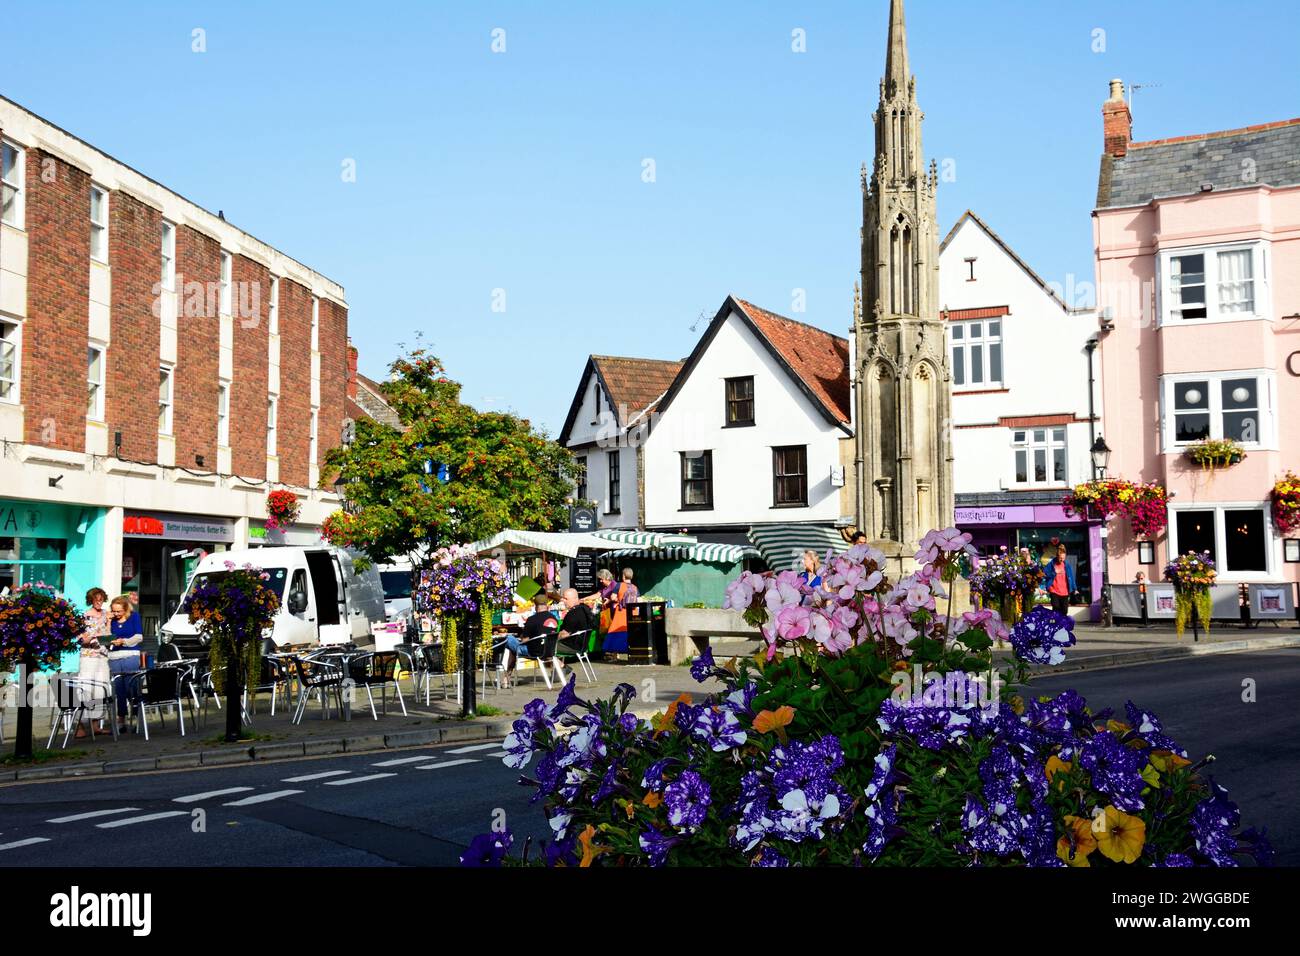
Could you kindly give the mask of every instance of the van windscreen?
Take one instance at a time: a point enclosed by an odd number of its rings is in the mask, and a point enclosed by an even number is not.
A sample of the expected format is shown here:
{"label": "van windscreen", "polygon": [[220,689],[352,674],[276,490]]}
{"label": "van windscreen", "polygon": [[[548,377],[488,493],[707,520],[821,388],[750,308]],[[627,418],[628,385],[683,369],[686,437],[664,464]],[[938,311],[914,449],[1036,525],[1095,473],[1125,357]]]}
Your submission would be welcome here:
{"label": "van windscreen", "polygon": [[[288,573],[288,569],[280,567],[262,568],[263,573],[269,576],[266,585],[274,590],[278,597],[283,601],[285,585]],[[202,572],[195,575],[190,584],[187,593],[196,587],[221,580],[232,572],[225,570]]]}
{"label": "van windscreen", "polygon": [[412,573],[408,571],[381,571],[380,574],[385,600],[391,600],[411,597],[412,587]]}

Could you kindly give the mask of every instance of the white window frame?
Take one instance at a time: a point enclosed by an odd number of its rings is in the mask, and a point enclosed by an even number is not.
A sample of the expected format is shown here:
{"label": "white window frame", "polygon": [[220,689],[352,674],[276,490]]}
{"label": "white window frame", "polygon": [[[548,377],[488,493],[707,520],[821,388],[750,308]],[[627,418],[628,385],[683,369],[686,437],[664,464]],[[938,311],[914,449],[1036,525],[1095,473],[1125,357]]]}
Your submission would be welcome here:
{"label": "white window frame", "polygon": [[309,468],[317,465],[318,445],[318,433],[319,411],[317,407],[311,409],[310,425],[309,460]]}
{"label": "white window frame", "polygon": [[[102,423],[105,418],[106,347],[101,344],[89,343],[87,349],[87,374],[88,398],[86,416],[89,420]],[[96,354],[98,358],[98,379],[91,377],[91,370],[93,366],[93,358]]]}
{"label": "white window frame", "polygon": [[230,315],[232,310],[232,255],[223,249],[220,253],[220,276],[219,313],[225,315]]}
{"label": "white window frame", "polygon": [[[1162,249],[1158,256],[1160,304],[1158,311],[1160,326],[1181,327],[1226,322],[1272,320],[1269,243],[1262,240],[1255,241]],[[1219,288],[1219,253],[1251,250],[1253,293],[1253,311],[1248,313],[1220,313]],[[1172,286],[1172,259],[1190,255],[1205,255],[1205,318],[1184,319],[1175,314],[1175,298]]]}
{"label": "white window frame", "polygon": [[267,416],[267,457],[272,457],[276,456],[277,442],[278,414],[278,397],[274,395],[268,395]]}
{"label": "white window frame", "polygon": [[176,232],[175,225],[164,219],[161,224],[161,287],[163,291],[175,291],[176,271],[175,267],[176,243]]}
{"label": "white window frame", "polygon": [[[1068,425],[1061,424],[1020,427],[1011,429],[1012,465],[1010,488],[1062,488],[1070,485],[1070,449]],[[1058,480],[1050,477],[1045,481],[1038,481],[1033,477],[1036,453],[1041,450],[1045,453],[1048,476],[1055,474],[1055,453],[1058,449],[1062,452],[1065,464],[1065,478]],[[1028,480],[1021,482],[1016,479],[1017,455],[1020,451],[1026,454],[1026,473]],[[1037,432],[1044,432],[1043,440],[1036,439]],[[1058,441],[1054,436],[1059,431],[1063,437]],[[1023,439],[1017,440],[1017,435],[1024,435]]]}
{"label": "white window frame", "polygon": [[[0,377],[0,401],[9,404],[20,404],[22,337],[22,322],[6,317],[0,317],[0,357],[5,357],[11,364],[11,371],[8,376]],[[7,394],[2,393],[7,385]]]}
{"label": "white window frame", "polygon": [[268,334],[272,336],[279,336],[279,277],[272,275],[270,281],[270,302],[268,314],[269,327]]}
{"label": "white window frame", "polygon": [[167,393],[165,400],[162,395],[162,382],[160,381],[158,402],[159,408],[159,435],[173,435],[174,395],[174,367],[167,365],[159,365],[160,377],[166,375]]}
{"label": "white window frame", "polygon": [[229,447],[229,441],[230,382],[221,381],[218,385],[217,406],[217,447]]}
{"label": "white window frame", "polygon": [[[1182,552],[1178,541],[1177,514],[1181,512],[1205,511],[1213,513],[1215,525],[1215,547],[1217,578],[1218,583],[1263,582],[1276,580],[1278,565],[1278,540],[1271,516],[1271,505],[1267,502],[1193,502],[1169,505],[1168,530],[1168,545],[1171,558]],[[1259,511],[1263,513],[1263,522],[1267,568],[1263,571],[1235,571],[1225,566],[1227,559],[1226,511]]]}
{"label": "white window frame", "polygon": [[[1005,316],[995,316],[990,318],[955,320],[948,323],[947,334],[950,368],[953,372],[953,392],[978,391],[1004,388],[1006,380]],[[971,349],[976,346],[981,347],[981,382],[974,382],[972,374]],[[1000,356],[1000,377],[992,378],[992,349],[996,345]],[[964,383],[956,383],[956,352],[962,350]],[[995,335],[989,332],[989,323],[998,323],[998,331]],[[978,323],[981,335],[972,339],[971,332]],[[960,336],[954,334],[960,329]]]}
{"label": "white window frame", "polygon": [[1222,398],[1222,383],[1227,380],[1255,378],[1259,417],[1258,442],[1239,442],[1244,449],[1264,450],[1277,448],[1277,388],[1275,372],[1267,369],[1244,369],[1209,372],[1189,372],[1161,376],[1160,406],[1162,454],[1180,454],[1196,441],[1179,443],[1175,440],[1176,430],[1175,388],[1179,384],[1191,382],[1205,382],[1208,390],[1210,425],[1210,439],[1224,438]]}
{"label": "white window frame", "polygon": [[20,230],[25,228],[25,148],[8,139],[4,139],[0,142],[14,152],[14,161],[10,178],[3,180],[3,186],[0,186],[0,195],[6,186],[13,191],[14,197],[10,217],[4,224]]}
{"label": "white window frame", "polygon": [[[90,255],[93,260],[107,265],[109,258],[109,191],[104,188],[92,183],[90,189]],[[100,220],[95,219],[95,199],[97,193],[100,198]]]}
{"label": "white window frame", "polygon": [[319,351],[319,319],[320,305],[318,297],[313,296],[312,301],[310,350],[313,352]]}

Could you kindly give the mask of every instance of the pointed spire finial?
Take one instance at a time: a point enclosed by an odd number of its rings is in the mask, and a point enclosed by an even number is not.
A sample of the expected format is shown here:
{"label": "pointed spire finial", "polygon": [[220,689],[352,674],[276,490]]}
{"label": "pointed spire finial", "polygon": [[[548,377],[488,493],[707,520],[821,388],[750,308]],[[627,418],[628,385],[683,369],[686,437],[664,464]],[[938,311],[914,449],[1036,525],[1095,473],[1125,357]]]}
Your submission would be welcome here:
{"label": "pointed spire finial", "polygon": [[885,85],[890,96],[896,95],[900,91],[907,90],[910,77],[907,48],[903,0],[891,0],[890,22],[885,73]]}
{"label": "pointed spire finial", "polygon": [[855,327],[861,323],[861,298],[859,282],[855,279],[854,286],[853,313],[853,319]]}

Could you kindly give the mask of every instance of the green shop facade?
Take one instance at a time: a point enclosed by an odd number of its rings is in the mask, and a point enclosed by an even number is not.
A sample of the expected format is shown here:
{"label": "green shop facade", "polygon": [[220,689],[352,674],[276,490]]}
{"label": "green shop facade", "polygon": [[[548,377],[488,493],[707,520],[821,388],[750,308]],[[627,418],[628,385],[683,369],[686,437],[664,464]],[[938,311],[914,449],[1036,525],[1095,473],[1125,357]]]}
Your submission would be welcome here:
{"label": "green shop facade", "polygon": [[92,506],[0,498],[0,589],[24,584],[41,582],[56,587],[78,606],[82,606],[86,591],[93,587],[104,587],[103,581],[107,509]]}

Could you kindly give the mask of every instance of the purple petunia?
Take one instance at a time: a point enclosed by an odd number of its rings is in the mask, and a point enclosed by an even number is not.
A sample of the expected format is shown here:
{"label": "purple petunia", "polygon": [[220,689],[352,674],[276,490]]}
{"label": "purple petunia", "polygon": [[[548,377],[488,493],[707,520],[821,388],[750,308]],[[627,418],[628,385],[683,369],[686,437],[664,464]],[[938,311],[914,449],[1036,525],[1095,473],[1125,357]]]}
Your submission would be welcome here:
{"label": "purple petunia", "polygon": [[1108,731],[1096,735],[1082,745],[1079,755],[1080,766],[1090,772],[1093,786],[1100,792],[1108,796],[1117,808],[1129,812],[1142,809],[1144,805],[1141,794],[1146,785],[1141,773],[1147,762],[1146,753],[1126,746],[1112,733]]}
{"label": "purple petunia", "polygon": [[1035,608],[1012,628],[1010,639],[1016,656],[1025,663],[1041,665],[1056,665],[1064,660],[1064,648],[1075,645],[1075,637],[1073,633],[1074,622],[1070,617],[1059,614],[1044,605]]}
{"label": "purple petunia", "polygon": [[681,842],[683,837],[665,834],[655,829],[649,829],[640,834],[638,843],[642,851],[647,854],[650,866],[655,867],[663,866],[670,851]]}
{"label": "purple petunia", "polygon": [[664,794],[664,804],[667,809],[669,822],[682,831],[689,832],[699,827],[704,821],[711,799],[711,789],[709,785],[697,771],[687,770],[666,787]]}
{"label": "purple petunia", "polygon": [[460,865],[467,867],[499,867],[504,859],[513,841],[511,834],[507,831],[480,834],[472,839],[468,848],[459,858]]}

